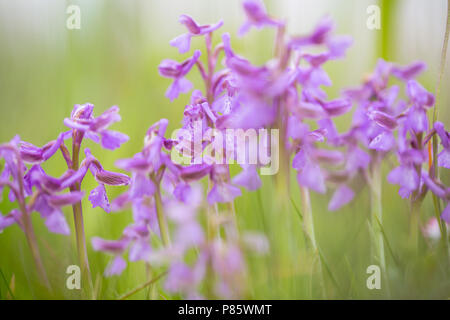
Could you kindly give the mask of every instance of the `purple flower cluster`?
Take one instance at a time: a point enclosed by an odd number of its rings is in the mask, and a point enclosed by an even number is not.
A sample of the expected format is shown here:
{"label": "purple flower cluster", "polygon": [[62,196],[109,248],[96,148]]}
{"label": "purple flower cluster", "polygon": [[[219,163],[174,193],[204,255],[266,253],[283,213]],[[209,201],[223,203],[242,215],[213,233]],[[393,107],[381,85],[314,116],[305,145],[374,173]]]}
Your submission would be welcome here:
{"label": "purple flower cluster", "polygon": [[[90,171],[99,185],[90,192],[89,199],[93,207],[100,206],[106,211],[110,211],[109,202],[106,192],[105,185],[128,185],[131,179],[126,175],[105,170],[87,147],[85,151],[85,157],[80,163],[79,154],[83,138],[87,137],[98,143],[107,149],[115,149],[128,139],[127,135],[107,129],[111,124],[120,120],[117,107],[111,108],[98,117],[93,117],[93,104],[84,105],[75,105],[70,118],[65,119],[64,123],[71,129],[58,135],[57,139],[48,143],[41,148],[21,140],[18,135],[8,143],[0,145],[0,156],[5,162],[0,174],[0,194],[3,195],[3,188],[8,187],[10,191],[8,197],[11,202],[17,201],[18,207],[6,215],[0,215],[0,231],[13,224],[18,224],[26,234],[29,245],[43,281],[48,283],[47,277],[41,261],[30,216],[32,212],[37,211],[44,220],[47,227],[50,232],[66,235],[70,234],[70,229],[61,208],[71,205],[74,211],[81,212],[81,201],[86,193],[79,188],[88,171]],[[67,170],[59,177],[53,177],[47,174],[43,167],[47,161],[55,155],[59,150],[67,165]],[[72,138],[72,156],[66,146],[66,142]],[[81,230],[77,230],[77,237]]]}
{"label": "purple flower cluster", "polygon": [[[86,156],[77,170],[73,169],[73,161],[64,142],[72,137],[80,145],[84,136],[101,143],[103,147],[112,150],[120,146],[120,144],[128,140],[127,136],[118,132],[107,130],[108,125],[120,120],[117,107],[113,107],[95,119],[92,114],[94,106],[89,104],[75,106],[71,116],[63,121],[71,130],[61,133],[56,140],[50,142],[40,148],[22,140],[17,136],[9,142],[0,146],[0,156],[6,161],[1,173],[0,192],[5,185],[10,188],[9,201],[27,202],[26,213],[15,209],[5,217],[1,217],[0,231],[14,223],[21,225],[21,216],[35,211],[39,212],[49,230],[54,233],[69,234],[69,227],[60,208],[80,202],[84,196],[84,191],[70,189],[76,184],[81,184],[86,174],[90,170],[99,185],[90,192],[89,198],[93,207],[100,206],[106,211],[110,211],[108,198],[106,194],[105,185],[125,185],[129,183],[129,176],[104,170],[101,164],[91,153],[89,149],[85,149]],[[59,149],[69,168],[58,178],[52,177],[45,172],[42,166],[45,162],[55,155]],[[69,189],[68,193],[63,191]]]}
{"label": "purple flower cluster", "polygon": [[[373,72],[359,87],[343,90],[340,97],[328,97],[323,87],[333,85],[324,67],[324,63],[343,58],[352,41],[350,37],[333,35],[333,22],[325,16],[309,34],[292,36],[286,33],[285,24],[269,15],[260,0],[244,0],[244,8],[247,20],[238,32],[243,36],[252,28],[276,28],[274,57],[263,65],[255,65],[233,51],[230,33],[222,34],[220,43],[213,47],[212,37],[224,23],[200,25],[187,15],[182,15],[179,21],[188,31],[169,42],[182,53],[190,52],[192,37],[204,37],[206,53],[197,50],[183,62],[163,60],[159,66],[159,74],[173,80],[165,95],[172,101],[192,90],[190,101],[184,108],[182,129],[192,134],[167,137],[168,120],[162,118],[147,130],[142,151],[130,158],[117,161],[116,166],[130,173],[131,179],[126,175],[105,170],[88,148],[84,149],[84,160],[79,159],[83,139],[88,138],[107,149],[114,150],[129,139],[126,135],[109,129],[110,125],[120,120],[119,110],[115,105],[96,118],[93,114],[93,104],[76,105],[64,124],[71,129],[40,148],[16,138],[0,146],[0,157],[6,161],[0,176],[0,193],[5,186],[10,189],[9,200],[18,202],[19,206],[6,215],[0,215],[0,231],[16,222],[27,233],[31,232],[28,217],[34,211],[39,212],[50,232],[69,234],[69,228],[61,208],[71,204],[75,214],[79,214],[84,193],[79,186],[89,170],[99,185],[89,192],[88,199],[94,207],[100,207],[107,212],[118,211],[131,207],[134,222],[126,227],[118,240],[108,240],[98,237],[91,239],[93,249],[110,254],[112,258],[105,272],[105,276],[120,275],[130,261],[143,261],[151,267],[163,267],[168,269],[164,289],[191,298],[213,297],[238,298],[245,294],[245,272],[244,249],[248,248],[260,253],[268,251],[268,241],[260,234],[239,230],[233,201],[242,194],[242,188],[251,191],[262,187],[258,170],[266,164],[258,158],[257,163],[240,163],[242,171],[232,178],[229,164],[207,161],[182,165],[172,159],[173,152],[188,150],[194,160],[217,142],[208,132],[225,132],[229,129],[279,129],[281,139],[277,142],[282,164],[280,170],[288,177],[291,165],[303,194],[309,197],[308,189],[323,194],[329,189],[334,190],[328,205],[330,211],[337,210],[352,201],[361,181],[365,181],[370,188],[373,184],[373,172],[388,155],[396,155],[399,164],[386,176],[389,182],[400,186],[399,195],[419,205],[429,190],[446,205],[440,218],[450,224],[450,189],[435,176],[430,142],[434,135],[439,137],[442,148],[435,162],[441,167],[450,169],[450,135],[439,121],[431,125],[426,113],[434,104],[434,97],[414,79],[426,68],[420,61],[404,67],[380,59]],[[48,176],[42,167],[59,149],[67,165],[67,170],[58,178]],[[110,204],[104,185],[129,185],[129,188]],[[249,152],[231,140],[234,153],[230,155],[228,140],[221,156],[233,160]],[[346,132],[337,132],[335,118],[351,113],[352,121]],[[187,77],[196,68],[204,82],[204,90],[194,89]],[[64,144],[67,139],[72,139],[72,155]],[[197,147],[192,138],[198,134],[203,137]],[[391,84],[394,77],[400,85]]]}
{"label": "purple flower cluster", "polygon": [[[357,103],[357,109],[354,114],[351,129],[345,134],[341,135],[340,144],[348,144],[350,140],[355,140],[370,152],[370,163],[379,162],[389,154],[396,154],[399,164],[386,176],[389,182],[400,186],[399,193],[402,198],[410,198],[412,202],[421,203],[428,190],[432,192],[444,202],[446,207],[442,213],[441,218],[446,221],[450,221],[448,205],[448,190],[434,175],[431,139],[435,133],[439,136],[443,150],[439,153],[437,163],[439,167],[449,168],[447,155],[448,139],[448,133],[441,122],[436,122],[430,128],[427,112],[434,104],[434,96],[413,79],[425,69],[425,65],[419,62],[403,67],[394,64],[379,60],[374,72],[359,88],[347,90],[343,93]],[[390,85],[389,79],[393,77],[404,84],[404,99],[400,94],[400,87],[396,85]]]}
{"label": "purple flower cluster", "polygon": [[[173,162],[168,152],[179,142],[164,137],[169,121],[162,119],[149,128],[142,151],[131,158],[117,161],[116,166],[131,172],[132,177],[129,189],[112,202],[112,210],[121,210],[130,205],[133,213],[133,223],[124,229],[122,236],[117,240],[106,240],[97,237],[92,239],[94,249],[111,254],[113,257],[104,274],[108,276],[121,274],[126,266],[126,261],[123,256],[127,253],[129,261],[144,261],[153,266],[169,266],[165,287],[168,291],[182,293],[191,298],[203,297],[198,289],[202,280],[211,277],[211,269],[218,278],[214,291],[216,295],[222,297],[239,297],[242,289],[240,284],[245,267],[240,249],[246,245],[261,248],[268,247],[263,236],[250,234],[241,239],[237,235],[234,222],[231,212],[216,212],[211,220],[209,228],[216,229],[223,227],[227,230],[227,240],[208,236],[197,219],[198,211],[206,210],[201,186],[197,181],[208,175],[212,186],[206,198],[208,203],[212,205],[218,202],[231,202],[234,197],[241,194],[240,189],[229,182],[229,171],[225,166],[203,165],[182,166]],[[198,257],[194,264],[188,265],[184,258],[194,249],[198,249]],[[249,237],[254,241],[244,240]]]}

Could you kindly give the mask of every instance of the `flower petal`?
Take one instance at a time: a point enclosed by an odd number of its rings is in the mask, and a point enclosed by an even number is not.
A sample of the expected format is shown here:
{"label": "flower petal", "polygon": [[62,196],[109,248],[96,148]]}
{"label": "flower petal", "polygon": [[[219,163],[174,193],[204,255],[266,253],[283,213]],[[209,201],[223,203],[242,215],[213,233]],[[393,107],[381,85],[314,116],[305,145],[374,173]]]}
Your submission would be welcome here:
{"label": "flower petal", "polygon": [[101,141],[102,147],[103,147],[110,150],[114,150],[120,147],[121,145],[129,140],[129,138],[127,135],[120,132],[115,131],[111,130],[105,130],[101,132]]}
{"label": "flower petal", "polygon": [[120,256],[117,256],[110,262],[105,270],[104,275],[107,277],[115,275],[120,275],[126,267],[127,264],[125,260]]}
{"label": "flower petal", "polygon": [[65,235],[69,235],[70,234],[70,230],[64,215],[63,214],[60,210],[54,210],[45,220],[45,224],[49,230],[50,231],[56,233]]}
{"label": "flower petal", "polygon": [[354,198],[354,194],[353,190],[345,185],[341,185],[335,192],[332,197],[329,203],[328,208],[329,211],[335,211],[339,209],[343,206],[347,204]]}
{"label": "flower petal", "polygon": [[99,186],[92,190],[88,198],[91,203],[93,208],[98,207],[98,206],[102,208],[107,212],[109,213],[110,211],[110,207],[109,200],[108,200],[105,188],[103,184],[99,184]]}

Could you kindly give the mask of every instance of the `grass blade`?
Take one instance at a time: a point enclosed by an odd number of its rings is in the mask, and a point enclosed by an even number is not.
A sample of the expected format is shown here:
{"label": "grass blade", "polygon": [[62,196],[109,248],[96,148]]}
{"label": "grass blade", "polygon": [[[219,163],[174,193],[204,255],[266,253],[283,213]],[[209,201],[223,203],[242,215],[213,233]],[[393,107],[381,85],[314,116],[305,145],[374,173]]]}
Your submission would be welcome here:
{"label": "grass blade", "polygon": [[13,293],[5,276],[1,269],[0,270],[0,274],[10,295],[13,300],[15,300],[14,294]]}

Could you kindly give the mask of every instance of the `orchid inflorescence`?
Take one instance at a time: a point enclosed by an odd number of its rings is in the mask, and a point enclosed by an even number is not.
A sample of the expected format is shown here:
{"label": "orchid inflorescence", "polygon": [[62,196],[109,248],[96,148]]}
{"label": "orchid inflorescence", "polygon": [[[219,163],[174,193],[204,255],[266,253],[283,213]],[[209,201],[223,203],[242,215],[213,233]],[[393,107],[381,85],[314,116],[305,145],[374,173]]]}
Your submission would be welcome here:
{"label": "orchid inflorescence", "polygon": [[[431,123],[426,112],[435,105],[434,96],[414,79],[426,68],[420,61],[404,67],[379,59],[373,73],[358,87],[342,90],[341,97],[329,99],[322,87],[333,85],[323,66],[327,62],[343,58],[352,41],[350,37],[333,35],[333,22],[325,16],[309,35],[288,36],[284,22],[269,16],[261,0],[244,0],[244,9],[247,19],[239,32],[240,37],[253,28],[275,28],[276,34],[273,59],[258,67],[232,50],[230,33],[222,34],[220,43],[213,46],[212,36],[224,25],[222,21],[209,25],[200,25],[187,15],[182,15],[179,20],[188,31],[169,42],[183,54],[190,51],[192,37],[204,37],[206,54],[198,50],[182,62],[164,59],[159,66],[159,74],[173,80],[165,95],[172,101],[192,90],[190,102],[184,109],[183,130],[194,130],[194,122],[201,121],[203,130],[252,129],[280,129],[280,175],[289,176],[290,166],[295,170],[302,200],[305,232],[316,249],[309,190],[323,194],[329,189],[334,190],[328,205],[329,211],[335,211],[352,201],[361,181],[365,181],[371,190],[372,201],[380,201],[380,166],[388,156],[395,155],[399,163],[386,175],[389,182],[400,186],[399,193],[402,198],[409,198],[413,207],[419,208],[429,190],[445,206],[437,217],[442,239],[446,242],[446,223],[450,223],[450,189],[439,180],[434,165],[450,169],[450,136],[441,122]],[[120,275],[127,266],[127,261],[143,261],[150,267],[164,267],[167,271],[164,287],[167,292],[190,298],[214,297],[235,298],[245,295],[245,278],[246,268],[243,250],[247,248],[263,253],[269,250],[267,240],[260,233],[239,231],[233,199],[242,195],[241,187],[253,192],[262,185],[257,169],[265,164],[241,164],[242,171],[231,178],[229,164],[211,162],[182,165],[173,161],[171,151],[189,147],[192,143],[180,136],[167,137],[168,120],[162,118],[148,129],[142,150],[131,158],[116,161],[116,166],[130,173],[131,178],[124,174],[106,171],[88,148],[84,149],[85,158],[79,161],[82,140],[87,137],[107,149],[115,149],[128,140],[127,135],[107,129],[111,124],[120,120],[117,107],[113,107],[97,117],[93,117],[93,104],[75,105],[70,118],[63,120],[69,129],[41,148],[20,140],[18,136],[0,147],[0,156],[6,161],[1,173],[0,188],[9,187],[9,201],[17,201],[19,208],[0,216],[0,231],[16,222],[24,230],[43,279],[47,279],[37,247],[30,214],[35,211],[39,212],[50,232],[67,235],[71,232],[60,208],[73,205],[80,262],[89,273],[82,222],[81,201],[85,194],[79,186],[89,170],[99,184],[87,197],[93,207],[100,207],[107,212],[131,208],[134,222],[126,227],[118,240],[106,240],[97,236],[91,239],[93,249],[113,255],[104,276]],[[68,169],[58,178],[47,175],[41,165],[54,156],[60,150]],[[127,190],[110,203],[104,185],[130,185]],[[347,131],[338,133],[334,119],[351,112],[353,118]],[[193,85],[186,77],[195,69],[199,70],[205,89],[193,89]],[[432,162],[432,136],[439,137],[442,148],[436,162]],[[214,140],[204,139],[199,150],[190,149],[193,153],[203,153]],[[381,238],[376,259],[384,261]],[[381,208],[372,214],[381,225]],[[64,144],[72,138],[72,155]],[[393,77],[399,84],[391,85]]]}

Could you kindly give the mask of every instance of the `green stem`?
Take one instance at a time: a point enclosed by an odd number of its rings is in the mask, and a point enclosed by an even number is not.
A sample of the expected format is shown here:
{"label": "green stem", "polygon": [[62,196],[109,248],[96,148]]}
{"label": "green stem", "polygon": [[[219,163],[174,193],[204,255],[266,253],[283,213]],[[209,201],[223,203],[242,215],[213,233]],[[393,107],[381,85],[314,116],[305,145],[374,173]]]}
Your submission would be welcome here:
{"label": "green stem", "polygon": [[[433,113],[433,125],[436,120],[437,122],[438,114],[438,100],[439,98],[442,81],[444,74],[448,44],[450,33],[450,0],[448,0],[447,3],[447,18],[446,27],[441,55],[440,62],[440,67],[436,89],[435,99],[436,99],[434,108]],[[437,150],[433,148],[433,152],[437,152]]]}
{"label": "green stem", "polygon": [[411,203],[411,207],[410,228],[410,236],[411,242],[413,245],[417,253],[418,253],[419,246],[419,242],[420,218],[420,213],[421,201],[416,201],[412,200]]}
{"label": "green stem", "polygon": [[29,212],[26,203],[25,203],[23,179],[24,174],[23,171],[23,164],[19,153],[16,150],[16,158],[18,163],[17,168],[18,173],[19,193],[17,197],[20,209],[22,213],[22,220],[24,227],[25,233],[27,240],[29,246],[36,266],[41,279],[47,288],[51,291],[51,286],[46,273],[40,254],[36,236],[34,230]]}
{"label": "green stem", "polygon": [[[420,194],[420,187],[415,191],[413,192],[410,198],[411,211],[410,220],[410,238],[413,245],[415,249],[417,256],[419,252],[420,216],[420,209],[423,199],[423,198]],[[424,134],[420,133],[416,134],[416,138],[422,152],[423,139],[423,135]],[[415,165],[415,169],[417,176],[421,177],[422,165]]]}
{"label": "green stem", "polygon": [[48,289],[51,290],[51,288],[44,266],[40,254],[37,242],[37,240],[31,220],[29,215],[26,209],[22,208],[22,205],[20,205],[22,212],[22,220],[24,227],[26,238],[32,254],[40,278]]}
{"label": "green stem", "polygon": [[[157,288],[155,284],[156,283],[153,283],[149,285],[148,291],[146,295],[146,299],[149,300],[156,300],[157,298]],[[145,264],[146,274],[146,282],[151,281],[153,278],[155,274],[155,273],[150,264],[148,263]]]}
{"label": "green stem", "polygon": [[167,247],[171,245],[167,222],[166,222],[164,214],[159,184],[156,183],[156,179],[152,178],[153,181],[157,187],[157,189],[154,196],[158,223],[160,231],[163,244]]}
{"label": "green stem", "polygon": [[[81,201],[72,205],[73,210],[76,240],[79,262],[81,266],[81,269],[83,280],[87,282],[89,291],[87,292],[93,293],[94,287],[93,288],[92,277],[90,271],[85,238],[84,224],[82,210],[82,205]],[[79,160],[80,144],[76,143],[73,143],[72,152],[72,169],[76,172],[79,168]],[[72,191],[80,191],[81,189],[80,183],[77,182],[69,188]]]}
{"label": "green stem", "polygon": [[323,294],[326,299],[326,293],[324,280],[323,273],[322,263],[318,248],[314,230],[314,226],[312,210],[310,196],[308,188],[301,186],[300,187],[301,201],[302,205],[303,221],[303,228],[306,235],[309,240],[314,256],[317,262],[319,276],[320,286]]}
{"label": "green stem", "polygon": [[393,32],[395,21],[395,14],[397,10],[398,3],[396,1],[388,0],[381,0],[380,4],[381,6],[381,24],[379,48],[379,53],[382,58],[387,61],[392,59],[391,54],[391,46],[393,38]]}
{"label": "green stem", "polygon": [[167,274],[167,272],[163,272],[154,278],[146,282],[129,292],[119,297],[118,300],[124,300],[143,289],[150,285],[154,284],[154,283]]}
{"label": "green stem", "polygon": [[[443,45],[441,53],[440,66],[436,89],[435,98],[436,99],[433,112],[433,127],[438,118],[438,102],[439,102],[441,86],[446,62],[447,51],[450,33],[450,0],[447,0],[447,19]],[[440,218],[441,212],[440,201],[438,197],[433,194],[433,202],[435,209],[435,214],[440,226],[441,236],[442,245],[445,251],[445,255],[447,256],[447,262],[450,263],[450,254],[448,241],[447,234],[447,230],[446,223]],[[432,170],[433,176],[439,179],[439,173],[437,160],[438,144],[438,139],[436,135],[434,135],[432,140],[433,150],[433,166],[429,169]]]}
{"label": "green stem", "polygon": [[382,226],[383,222],[382,218],[381,183],[381,173],[380,169],[381,162],[376,158],[371,169],[371,191],[370,195],[371,203],[371,227],[372,225],[374,239],[373,244],[373,249],[376,259],[379,264],[383,274],[386,274],[386,267],[384,247],[384,240],[382,232]]}

